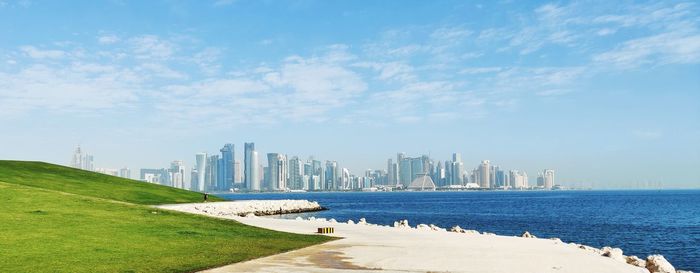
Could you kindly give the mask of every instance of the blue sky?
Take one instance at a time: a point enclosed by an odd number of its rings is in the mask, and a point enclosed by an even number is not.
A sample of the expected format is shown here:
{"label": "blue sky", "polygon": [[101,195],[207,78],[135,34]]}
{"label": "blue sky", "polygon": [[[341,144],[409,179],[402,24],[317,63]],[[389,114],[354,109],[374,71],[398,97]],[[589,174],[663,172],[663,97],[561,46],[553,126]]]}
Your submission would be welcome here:
{"label": "blue sky", "polygon": [[216,152],[227,141],[236,144],[237,159],[242,158],[242,142],[255,141],[259,151],[335,160],[357,174],[366,168],[385,168],[385,160],[399,152],[447,160],[452,152],[461,152],[468,169],[486,158],[505,168],[527,170],[532,182],[538,169],[555,168],[558,182],[603,187],[632,187],[646,183],[661,183],[668,187],[699,187],[700,179],[696,172],[700,162],[700,4],[695,1],[482,1],[68,1],[0,1],[0,158],[39,160],[67,164],[75,144],[94,154],[97,167],[163,167],[176,158],[191,164],[196,152]]}

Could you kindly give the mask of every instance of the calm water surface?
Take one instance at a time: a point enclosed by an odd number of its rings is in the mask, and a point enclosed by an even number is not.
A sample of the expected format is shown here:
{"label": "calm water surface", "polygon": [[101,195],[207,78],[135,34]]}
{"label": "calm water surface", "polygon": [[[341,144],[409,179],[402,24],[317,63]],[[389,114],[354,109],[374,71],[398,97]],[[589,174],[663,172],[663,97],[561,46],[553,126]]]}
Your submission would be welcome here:
{"label": "calm water surface", "polygon": [[597,247],[610,246],[622,248],[626,255],[635,255],[642,257],[657,253],[664,255],[676,268],[700,272],[700,190],[665,190],[661,191],[494,191],[472,192],[374,192],[226,194],[221,196],[234,200],[267,199],[305,199],[317,201],[330,210],[319,212],[280,216],[288,218],[313,216],[317,217],[334,218],[339,221],[356,220],[363,217],[370,223],[389,225],[400,219],[408,219],[412,227],[419,223],[432,224],[448,228],[457,224],[463,228],[491,232],[502,235],[519,235],[526,230],[539,237],[557,237],[566,242],[576,242]]}

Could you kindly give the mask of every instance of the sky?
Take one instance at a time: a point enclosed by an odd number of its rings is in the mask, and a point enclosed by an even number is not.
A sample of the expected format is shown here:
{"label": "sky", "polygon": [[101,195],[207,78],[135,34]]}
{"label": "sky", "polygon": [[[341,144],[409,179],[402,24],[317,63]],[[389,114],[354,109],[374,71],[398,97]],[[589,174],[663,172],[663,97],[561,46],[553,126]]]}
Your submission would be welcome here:
{"label": "sky", "polygon": [[487,159],[505,169],[527,170],[532,184],[538,170],[555,169],[555,183],[606,188],[653,186],[700,188],[700,15],[700,3],[693,1],[316,1],[120,1],[0,1],[0,159],[38,160],[68,165],[76,144],[94,156],[97,168],[161,168],[178,159],[190,167],[197,152],[217,153],[224,143],[234,143],[238,160],[243,159],[243,142],[255,142],[262,159],[268,151],[334,161],[360,175],[366,169],[386,169],[386,160],[403,151],[412,157],[427,154],[437,160],[449,160],[453,152],[460,152],[468,170]]}

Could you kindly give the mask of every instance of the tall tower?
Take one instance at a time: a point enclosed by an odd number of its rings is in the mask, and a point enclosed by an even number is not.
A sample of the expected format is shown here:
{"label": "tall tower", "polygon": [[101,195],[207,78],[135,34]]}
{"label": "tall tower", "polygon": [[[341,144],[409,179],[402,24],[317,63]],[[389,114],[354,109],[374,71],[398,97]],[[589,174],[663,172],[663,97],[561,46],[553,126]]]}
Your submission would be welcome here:
{"label": "tall tower", "polygon": [[296,190],[301,190],[304,188],[303,181],[303,165],[301,160],[297,156],[293,156],[288,162],[288,180],[291,185],[287,186],[291,189]]}
{"label": "tall tower", "polygon": [[258,159],[258,154],[255,150],[255,143],[244,143],[244,181],[246,189],[253,191],[260,191],[260,185]]}
{"label": "tall tower", "polygon": [[543,171],[544,181],[544,185],[545,189],[552,189],[552,188],[554,184],[554,171],[550,169],[546,169]]}
{"label": "tall tower", "polygon": [[206,177],[207,153],[197,153],[196,156],[197,181],[197,183],[192,185],[194,191],[198,191],[203,192],[205,191]]}
{"label": "tall tower", "polygon": [[221,161],[218,175],[219,179],[218,183],[221,190],[228,190],[232,188],[234,183],[235,171],[234,167],[235,161],[234,144],[225,144],[221,150],[220,148],[221,156]]}
{"label": "tall tower", "polygon": [[172,184],[172,186],[178,188],[185,189],[189,188],[189,185],[185,185],[185,167],[183,161],[177,160],[172,162],[171,163],[170,169],[170,173]]}
{"label": "tall tower", "polygon": [[490,170],[490,161],[488,160],[483,160],[481,166],[480,185],[478,185],[482,188],[490,188],[490,175],[491,177]]}
{"label": "tall tower", "polygon": [[71,167],[79,169],[82,169],[83,164],[82,163],[83,156],[82,153],[80,146],[77,146],[75,149],[72,159],[71,163]]}
{"label": "tall tower", "polygon": [[268,161],[268,165],[267,172],[268,170],[269,184],[265,186],[271,190],[286,190],[288,186],[287,179],[287,163],[286,156],[278,153],[267,153]]}

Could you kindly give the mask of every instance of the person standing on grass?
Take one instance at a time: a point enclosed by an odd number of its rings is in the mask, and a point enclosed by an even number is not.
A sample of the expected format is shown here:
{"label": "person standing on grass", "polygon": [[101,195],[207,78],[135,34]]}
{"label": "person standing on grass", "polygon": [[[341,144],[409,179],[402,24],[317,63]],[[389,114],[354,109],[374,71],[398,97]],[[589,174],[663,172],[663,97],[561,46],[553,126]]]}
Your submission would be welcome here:
{"label": "person standing on grass", "polygon": [[208,198],[208,193],[204,193],[203,198],[204,198],[204,202],[207,202]]}

